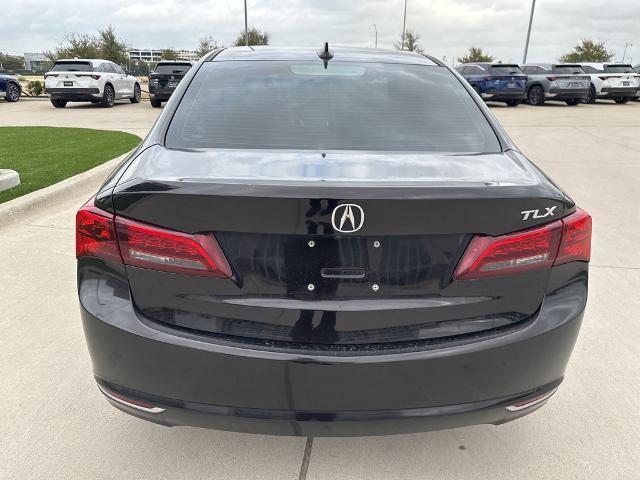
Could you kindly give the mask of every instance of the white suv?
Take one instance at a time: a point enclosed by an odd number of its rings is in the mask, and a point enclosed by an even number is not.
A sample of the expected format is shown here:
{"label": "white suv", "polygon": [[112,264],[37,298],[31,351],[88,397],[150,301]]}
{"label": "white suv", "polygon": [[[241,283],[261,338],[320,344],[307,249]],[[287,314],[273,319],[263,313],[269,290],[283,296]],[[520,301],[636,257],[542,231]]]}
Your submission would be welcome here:
{"label": "white suv", "polygon": [[640,87],[640,76],[636,73],[631,65],[618,63],[582,63],[580,64],[586,73],[591,75],[591,89],[585,103],[595,103],[596,99],[612,99],[617,103],[626,103],[630,100],[635,97]]}
{"label": "white suv", "polygon": [[64,108],[69,101],[88,102],[99,104],[105,107],[112,107],[115,101],[119,99],[129,99],[133,103],[139,103],[141,95],[140,85],[137,78],[126,74],[117,64],[106,60],[96,59],[63,59],[55,62],[51,70],[45,74],[45,90],[50,96],[51,103],[57,108]]}

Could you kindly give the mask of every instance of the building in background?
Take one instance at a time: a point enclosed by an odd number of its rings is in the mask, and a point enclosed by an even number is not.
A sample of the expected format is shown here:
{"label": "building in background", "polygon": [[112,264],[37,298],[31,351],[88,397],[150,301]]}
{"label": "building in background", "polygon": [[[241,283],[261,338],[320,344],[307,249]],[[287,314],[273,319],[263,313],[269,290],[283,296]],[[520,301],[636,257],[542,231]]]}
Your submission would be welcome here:
{"label": "building in background", "polygon": [[[128,51],[130,60],[135,61],[156,62],[162,60],[162,55],[163,49],[133,48]],[[179,60],[189,60],[194,61],[199,59],[197,52],[186,50],[175,50],[175,51]]]}
{"label": "building in background", "polygon": [[25,70],[31,71],[35,73],[40,73],[44,72],[48,70],[49,63],[49,59],[42,53],[24,53],[24,58]]}

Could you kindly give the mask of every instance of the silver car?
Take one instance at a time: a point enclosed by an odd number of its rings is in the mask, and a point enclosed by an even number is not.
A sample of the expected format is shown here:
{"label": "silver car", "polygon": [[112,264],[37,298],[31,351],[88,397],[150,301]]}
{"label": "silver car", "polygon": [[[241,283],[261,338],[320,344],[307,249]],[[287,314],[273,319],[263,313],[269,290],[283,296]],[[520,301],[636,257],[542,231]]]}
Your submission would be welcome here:
{"label": "silver car", "polygon": [[531,63],[523,66],[522,70],[529,78],[527,94],[527,101],[532,105],[539,106],[544,104],[546,100],[565,101],[567,105],[574,106],[579,104],[589,95],[590,83],[590,76],[586,74],[580,65],[570,64],[557,64]]}

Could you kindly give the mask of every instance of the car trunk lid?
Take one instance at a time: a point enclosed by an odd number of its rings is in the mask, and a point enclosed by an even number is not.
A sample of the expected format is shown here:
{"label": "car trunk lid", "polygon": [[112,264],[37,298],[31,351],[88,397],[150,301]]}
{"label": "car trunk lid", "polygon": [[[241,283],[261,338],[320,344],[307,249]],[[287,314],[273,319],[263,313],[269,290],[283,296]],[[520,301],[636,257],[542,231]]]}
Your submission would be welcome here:
{"label": "car trunk lid", "polygon": [[531,227],[561,217],[566,206],[562,194],[541,181],[541,174],[517,153],[476,155],[291,152],[188,151],[170,150],[155,146],[145,151],[115,189],[112,203],[119,216],[181,232],[214,234],[233,270],[232,279],[212,279],[127,266],[133,300],[141,313],[149,318],[175,327],[253,342],[352,347],[425,341],[489,332],[525,321],[539,309],[544,293],[549,269],[475,281],[453,281],[454,268],[474,234],[498,235]]}

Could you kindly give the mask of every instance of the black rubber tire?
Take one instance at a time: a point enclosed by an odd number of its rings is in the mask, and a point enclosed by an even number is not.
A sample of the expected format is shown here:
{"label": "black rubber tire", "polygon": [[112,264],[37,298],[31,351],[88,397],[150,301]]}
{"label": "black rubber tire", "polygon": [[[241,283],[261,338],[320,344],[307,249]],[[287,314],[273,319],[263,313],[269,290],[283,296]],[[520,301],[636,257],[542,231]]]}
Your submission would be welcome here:
{"label": "black rubber tire", "polygon": [[629,102],[630,100],[630,98],[628,97],[620,97],[622,98],[618,98],[614,99],[615,103],[620,104],[625,104]]}
{"label": "black rubber tire", "polygon": [[595,87],[592,83],[590,87],[589,93],[585,99],[584,98],[583,103],[588,104],[595,104],[596,102],[596,92]]}
{"label": "black rubber tire", "polygon": [[139,103],[141,98],[141,90],[140,86],[137,82],[134,87],[134,95],[130,100],[131,103]]}
{"label": "black rubber tire", "polygon": [[583,101],[580,99],[570,99],[565,101],[567,105],[571,106],[575,106],[581,103]]}
{"label": "black rubber tire", "polygon": [[12,82],[9,82],[6,88],[6,93],[5,97],[6,101],[11,103],[16,102],[19,100],[21,92],[19,86]]}
{"label": "black rubber tire", "polygon": [[58,99],[51,99],[51,104],[56,108],[63,108],[67,105],[67,101],[66,100]]}
{"label": "black rubber tire", "polygon": [[109,108],[113,107],[115,100],[115,92],[113,88],[110,84],[106,84],[104,88],[103,97],[101,102],[101,106],[105,108]]}
{"label": "black rubber tire", "polygon": [[506,105],[510,107],[515,107],[521,104],[521,100],[511,99],[513,100],[508,100],[506,101]]}
{"label": "black rubber tire", "polygon": [[528,103],[534,106],[540,106],[544,105],[545,101],[545,95],[544,91],[542,87],[538,85],[535,85],[528,89],[527,96]]}
{"label": "black rubber tire", "polygon": [[162,103],[160,100],[152,100],[154,99],[150,100],[151,106],[155,108],[160,108]]}

